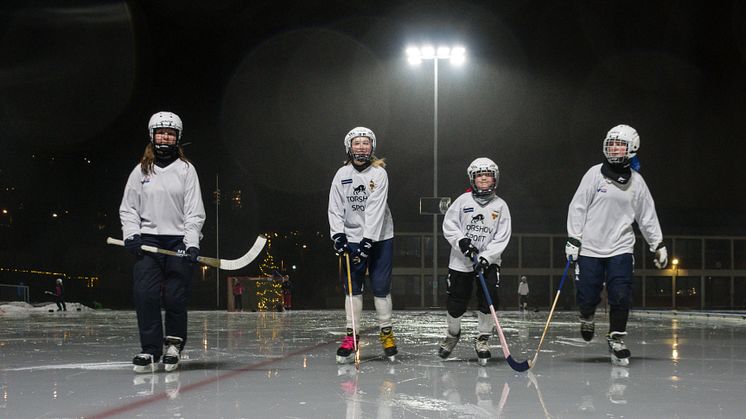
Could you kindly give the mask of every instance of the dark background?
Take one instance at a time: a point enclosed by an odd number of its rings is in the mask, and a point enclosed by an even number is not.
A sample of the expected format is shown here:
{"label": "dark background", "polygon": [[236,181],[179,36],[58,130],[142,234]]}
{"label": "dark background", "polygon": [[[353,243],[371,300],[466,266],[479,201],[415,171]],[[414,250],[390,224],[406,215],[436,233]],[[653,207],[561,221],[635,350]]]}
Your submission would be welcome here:
{"label": "dark background", "polygon": [[[170,110],[183,117],[185,149],[199,172],[207,214],[202,253],[214,257],[216,244],[214,192],[218,175],[222,197],[220,209],[220,257],[233,258],[244,253],[258,233],[278,233],[273,256],[298,267],[297,291],[304,293],[307,306],[318,306],[325,295],[334,291],[337,268],[328,237],[326,209],[330,180],[344,157],[342,141],[350,127],[369,126],[378,136],[378,156],[387,158],[390,183],[389,202],[397,231],[430,232],[433,219],[418,214],[419,196],[432,196],[433,92],[432,61],[413,68],[407,64],[403,50],[411,43],[459,43],[467,48],[467,64],[458,68],[439,63],[439,194],[456,198],[467,186],[466,167],[475,157],[488,156],[499,164],[501,176],[498,192],[510,205],[515,233],[564,233],[567,206],[583,173],[601,160],[601,142],[607,130],[620,122],[634,126],[640,134],[642,172],[654,196],[665,235],[745,235],[746,226],[743,166],[746,99],[746,4],[740,2],[563,1],[251,2],[232,0],[189,2],[173,0],[133,1],[5,1],[0,12],[0,204],[0,262],[0,282],[52,286],[54,275],[19,274],[13,268],[99,277],[96,298],[113,307],[131,307],[129,255],[103,243],[107,236],[120,237],[118,207],[125,182],[147,142],[147,118],[158,110]],[[215,307],[214,272],[208,270],[206,281],[196,281],[194,306]],[[230,196],[241,190],[241,209],[231,205]],[[239,274],[258,274],[256,263]]]}

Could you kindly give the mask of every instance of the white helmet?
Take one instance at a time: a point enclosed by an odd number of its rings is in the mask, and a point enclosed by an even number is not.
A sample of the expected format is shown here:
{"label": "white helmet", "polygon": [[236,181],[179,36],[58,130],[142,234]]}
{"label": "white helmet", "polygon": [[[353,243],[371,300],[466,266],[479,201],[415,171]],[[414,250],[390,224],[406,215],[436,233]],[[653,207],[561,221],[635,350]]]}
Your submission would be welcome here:
{"label": "white helmet", "polygon": [[62,282],[62,278],[57,278],[56,282],[59,284],[63,283]]}
{"label": "white helmet", "polygon": [[151,142],[153,141],[154,131],[158,128],[171,128],[177,130],[177,139],[180,140],[182,136],[183,124],[179,116],[171,112],[161,111],[152,115],[148,124],[148,130]]}
{"label": "white helmet", "polygon": [[[603,153],[609,163],[625,163],[635,156],[640,144],[640,139],[639,135],[635,129],[627,125],[622,124],[614,127],[607,133],[603,145]],[[619,140],[625,142],[627,146],[626,154],[622,156],[613,156],[610,150],[610,142],[613,140]]]}
{"label": "white helmet", "polygon": [[[472,190],[472,193],[478,196],[485,196],[494,194],[499,180],[499,169],[495,162],[488,158],[482,157],[474,160],[468,167],[467,172]],[[480,191],[475,184],[475,180],[477,175],[485,172],[489,173],[493,176],[494,180],[492,187],[485,191]]]}
{"label": "white helmet", "polygon": [[[376,137],[372,130],[368,128],[364,127],[356,127],[349,131],[345,137],[344,141],[345,151],[347,155],[356,160],[368,161],[375,152],[376,148]],[[351,143],[353,139],[358,137],[366,137],[370,139],[371,143],[371,156],[357,156],[353,156],[351,150]]]}

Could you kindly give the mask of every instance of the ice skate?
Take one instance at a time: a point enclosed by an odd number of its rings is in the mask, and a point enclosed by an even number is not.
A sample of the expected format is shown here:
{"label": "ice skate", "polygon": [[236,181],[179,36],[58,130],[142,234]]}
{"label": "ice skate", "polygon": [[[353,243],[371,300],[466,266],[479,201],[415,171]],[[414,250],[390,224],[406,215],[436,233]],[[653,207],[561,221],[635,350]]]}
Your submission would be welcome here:
{"label": "ice skate", "polygon": [[580,330],[582,338],[587,342],[592,340],[594,335],[595,328],[594,317],[593,315],[586,317],[580,317]]}
{"label": "ice skate", "polygon": [[438,354],[440,358],[444,359],[448,358],[454,348],[458,342],[460,337],[460,332],[454,336],[447,332],[447,334],[445,338],[440,345],[439,349]]}
{"label": "ice skate", "polygon": [[379,339],[383,347],[385,356],[391,361],[395,361],[395,356],[398,352],[396,345],[396,341],[391,327],[388,327],[381,329]]}
{"label": "ice skate", "polygon": [[[350,363],[354,362],[355,348],[355,343],[351,335],[346,335],[343,339],[341,344],[337,351],[336,355],[336,359],[337,363],[342,364]],[[359,344],[359,336],[357,336],[357,341]]]}
{"label": "ice skate", "polygon": [[134,357],[132,362],[134,366],[133,370],[137,373],[151,373],[155,372],[158,359],[151,354],[145,353],[140,353]]}
{"label": "ice skate", "polygon": [[488,344],[489,336],[487,335],[481,335],[475,339],[474,347],[478,357],[479,364],[483,366],[486,365],[491,356],[489,349],[489,342]]}
{"label": "ice skate", "polygon": [[610,332],[607,338],[609,349],[611,356],[611,361],[614,366],[628,366],[631,353],[624,343],[622,338],[628,333],[624,332]]}
{"label": "ice skate", "polygon": [[181,346],[183,342],[182,338],[171,336],[167,336],[165,339],[165,344],[167,347],[165,353],[163,357],[163,362],[165,371],[170,372],[175,371],[178,367],[180,359]]}

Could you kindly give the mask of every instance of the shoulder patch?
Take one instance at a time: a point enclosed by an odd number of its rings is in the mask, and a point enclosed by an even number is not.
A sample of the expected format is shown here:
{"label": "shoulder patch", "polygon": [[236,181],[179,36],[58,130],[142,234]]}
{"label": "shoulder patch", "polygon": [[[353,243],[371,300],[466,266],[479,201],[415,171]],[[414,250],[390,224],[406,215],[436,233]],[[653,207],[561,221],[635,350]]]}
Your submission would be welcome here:
{"label": "shoulder patch", "polygon": [[469,213],[474,212],[474,207],[465,207],[464,209],[463,207],[463,212],[465,213]]}
{"label": "shoulder patch", "polygon": [[342,179],[341,182],[342,185],[349,184],[350,184],[354,181],[350,178],[348,179]]}

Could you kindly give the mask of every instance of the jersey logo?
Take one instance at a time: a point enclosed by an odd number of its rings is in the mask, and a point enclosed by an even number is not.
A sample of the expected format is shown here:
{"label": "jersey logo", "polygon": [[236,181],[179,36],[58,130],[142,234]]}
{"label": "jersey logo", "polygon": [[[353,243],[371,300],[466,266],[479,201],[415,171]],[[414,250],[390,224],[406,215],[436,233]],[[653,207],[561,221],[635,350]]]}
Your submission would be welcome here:
{"label": "jersey logo", "polygon": [[491,215],[493,220],[497,219],[500,213],[497,211],[492,211]]}
{"label": "jersey logo", "polygon": [[141,184],[143,185],[150,182],[150,178],[151,177],[147,176],[145,177],[141,180]]}
{"label": "jersey logo", "polygon": [[341,184],[343,185],[350,184],[354,181],[350,178],[351,179],[345,179],[341,180]]}
{"label": "jersey logo", "polygon": [[371,192],[373,192],[374,191],[376,186],[373,180],[370,180],[369,187]]}
{"label": "jersey logo", "polygon": [[467,207],[463,209],[464,214],[465,213],[469,213],[474,212],[474,208],[472,207]]}
{"label": "jersey logo", "polygon": [[477,222],[484,223],[484,215],[482,214],[478,214],[474,216],[473,216],[471,221],[472,223]]}
{"label": "jersey logo", "polygon": [[607,191],[607,188],[603,186],[598,188],[597,187],[597,192],[604,193],[608,192]]}
{"label": "jersey logo", "polygon": [[365,186],[362,184],[360,184],[360,185],[354,188],[353,191],[354,194],[357,195],[364,192],[365,190]]}

